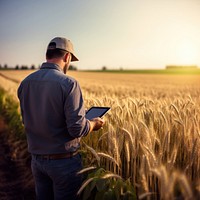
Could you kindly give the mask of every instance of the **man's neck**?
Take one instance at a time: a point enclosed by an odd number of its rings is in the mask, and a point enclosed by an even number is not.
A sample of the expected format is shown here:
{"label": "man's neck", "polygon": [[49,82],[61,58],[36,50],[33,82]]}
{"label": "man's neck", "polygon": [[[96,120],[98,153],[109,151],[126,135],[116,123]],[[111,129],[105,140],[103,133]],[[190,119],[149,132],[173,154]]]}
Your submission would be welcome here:
{"label": "man's neck", "polygon": [[56,58],[52,59],[47,59],[47,62],[50,63],[57,64],[63,71],[64,64],[63,66],[63,62],[59,59],[54,59]]}

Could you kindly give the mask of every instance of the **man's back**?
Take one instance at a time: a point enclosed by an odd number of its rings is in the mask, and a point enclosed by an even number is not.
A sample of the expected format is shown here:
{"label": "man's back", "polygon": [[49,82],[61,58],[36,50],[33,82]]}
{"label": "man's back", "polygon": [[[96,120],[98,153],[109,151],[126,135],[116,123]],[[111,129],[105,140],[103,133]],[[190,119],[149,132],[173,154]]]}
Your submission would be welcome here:
{"label": "man's back", "polygon": [[[34,154],[51,154],[64,153],[67,151],[74,151],[74,149],[66,149],[66,143],[88,133],[89,123],[84,117],[85,113],[81,91],[78,83],[74,79],[63,74],[63,73],[57,65],[50,63],[43,63],[41,69],[28,76],[21,84],[18,91],[18,95],[20,99],[22,114],[29,146],[29,151]],[[79,147],[79,143],[77,143],[77,148]]]}

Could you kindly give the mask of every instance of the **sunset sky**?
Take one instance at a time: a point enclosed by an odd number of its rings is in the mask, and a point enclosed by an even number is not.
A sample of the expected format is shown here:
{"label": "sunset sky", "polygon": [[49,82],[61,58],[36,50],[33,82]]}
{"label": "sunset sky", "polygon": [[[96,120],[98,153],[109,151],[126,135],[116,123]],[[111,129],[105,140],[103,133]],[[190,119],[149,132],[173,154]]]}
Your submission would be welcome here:
{"label": "sunset sky", "polygon": [[134,69],[165,68],[166,65],[198,65],[200,68],[200,0],[57,0],[42,0],[38,1],[30,0],[0,0],[0,65],[8,64],[10,66],[35,64],[36,66],[45,61],[45,53],[48,42],[55,36],[63,36],[68,38],[73,42],[76,54],[80,61],[73,64],[80,69],[101,69],[103,65],[111,69],[117,69],[121,68],[128,69]]}

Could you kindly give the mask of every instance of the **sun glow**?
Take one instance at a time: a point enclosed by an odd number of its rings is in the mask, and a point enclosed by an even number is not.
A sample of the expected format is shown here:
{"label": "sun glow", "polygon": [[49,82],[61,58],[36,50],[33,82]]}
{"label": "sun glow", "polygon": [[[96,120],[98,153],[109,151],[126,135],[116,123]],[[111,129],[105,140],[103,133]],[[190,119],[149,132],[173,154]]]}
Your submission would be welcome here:
{"label": "sun glow", "polygon": [[177,64],[186,65],[196,65],[198,62],[199,57],[198,56],[198,51],[197,46],[192,43],[188,42],[184,42],[180,44],[177,49],[177,59],[179,63]]}

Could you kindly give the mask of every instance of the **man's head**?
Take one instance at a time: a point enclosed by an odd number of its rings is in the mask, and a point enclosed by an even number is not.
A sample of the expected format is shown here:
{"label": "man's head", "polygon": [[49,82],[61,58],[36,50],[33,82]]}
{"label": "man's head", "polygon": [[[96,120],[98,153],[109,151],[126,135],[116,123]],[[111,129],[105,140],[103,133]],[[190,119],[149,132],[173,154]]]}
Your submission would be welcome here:
{"label": "man's head", "polygon": [[78,61],[78,58],[75,56],[74,52],[73,45],[70,40],[69,40],[65,38],[59,37],[55,37],[57,38],[52,39],[48,45],[46,53],[46,57],[47,61],[54,62],[60,65],[63,69],[63,70],[65,74],[69,66],[71,61]]}

